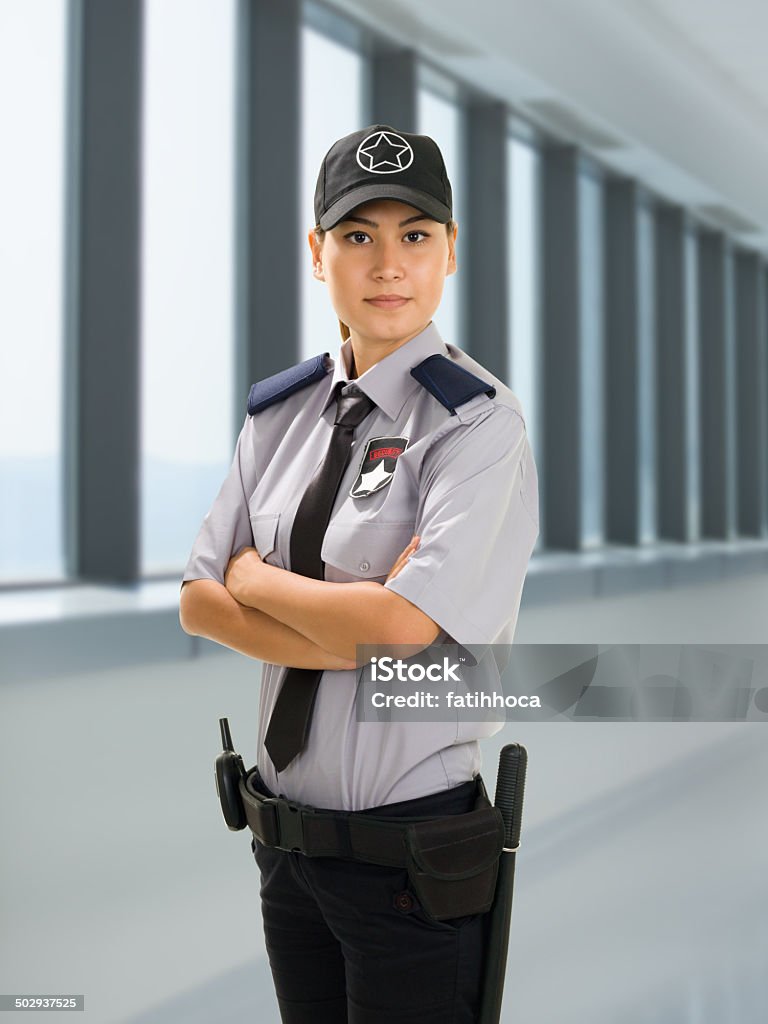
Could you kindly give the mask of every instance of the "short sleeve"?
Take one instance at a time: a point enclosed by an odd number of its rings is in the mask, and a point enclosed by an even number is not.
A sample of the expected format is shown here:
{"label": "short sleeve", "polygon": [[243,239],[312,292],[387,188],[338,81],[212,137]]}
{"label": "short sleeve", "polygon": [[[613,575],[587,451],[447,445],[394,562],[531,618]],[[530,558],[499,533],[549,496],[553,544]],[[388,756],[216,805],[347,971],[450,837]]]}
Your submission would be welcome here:
{"label": "short sleeve", "polygon": [[196,537],[182,577],[182,583],[189,580],[207,578],[215,580],[223,585],[225,571],[231,557],[244,547],[253,545],[253,538],[250,525],[248,501],[256,486],[256,474],[253,457],[253,448],[249,441],[250,433],[253,429],[253,417],[247,416],[238,438],[232,464],[215,500],[206,514]]}
{"label": "short sleeve", "polygon": [[458,429],[458,437],[433,465],[423,467],[424,491],[414,532],[420,537],[419,547],[398,574],[384,585],[421,609],[459,644],[492,644],[510,625],[509,642],[514,631],[528,563],[539,531],[536,471],[523,419],[515,410],[497,405],[490,415]]}

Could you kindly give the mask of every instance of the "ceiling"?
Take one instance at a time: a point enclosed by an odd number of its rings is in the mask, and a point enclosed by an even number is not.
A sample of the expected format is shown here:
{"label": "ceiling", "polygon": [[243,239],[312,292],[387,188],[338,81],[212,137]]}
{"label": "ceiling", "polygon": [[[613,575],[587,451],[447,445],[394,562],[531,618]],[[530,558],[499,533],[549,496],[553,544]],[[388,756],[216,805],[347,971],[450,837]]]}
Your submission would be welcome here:
{"label": "ceiling", "polygon": [[734,4],[725,4],[720,0],[663,0],[636,0],[621,4],[633,18],[646,20],[649,28],[664,40],[670,49],[689,54],[692,59],[699,61],[704,73],[710,72],[720,76],[724,89],[730,89],[735,96],[741,91],[744,101],[754,105],[756,114],[763,119],[764,127],[768,128],[768,65],[765,59],[765,39],[768,32],[768,7],[763,0],[739,0]]}
{"label": "ceiling", "polygon": [[724,225],[743,245],[768,251],[768,64],[763,53],[768,31],[768,4],[763,0],[585,0],[419,0],[333,0],[331,5],[402,44],[416,46],[429,62],[506,101],[525,116],[562,137],[579,141],[605,165],[641,178],[654,191],[693,208],[705,219]]}

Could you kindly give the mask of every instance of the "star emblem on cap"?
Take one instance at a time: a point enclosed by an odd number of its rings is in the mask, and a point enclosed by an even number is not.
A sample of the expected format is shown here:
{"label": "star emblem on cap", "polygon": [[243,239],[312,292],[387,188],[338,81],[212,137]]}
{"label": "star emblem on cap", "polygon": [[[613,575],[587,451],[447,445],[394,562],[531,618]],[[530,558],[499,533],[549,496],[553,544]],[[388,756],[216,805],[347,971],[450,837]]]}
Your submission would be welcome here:
{"label": "star emblem on cap", "polygon": [[356,155],[357,162],[364,170],[374,173],[395,173],[406,169],[413,161],[413,150],[406,140],[393,132],[379,131],[365,138],[358,148]]}

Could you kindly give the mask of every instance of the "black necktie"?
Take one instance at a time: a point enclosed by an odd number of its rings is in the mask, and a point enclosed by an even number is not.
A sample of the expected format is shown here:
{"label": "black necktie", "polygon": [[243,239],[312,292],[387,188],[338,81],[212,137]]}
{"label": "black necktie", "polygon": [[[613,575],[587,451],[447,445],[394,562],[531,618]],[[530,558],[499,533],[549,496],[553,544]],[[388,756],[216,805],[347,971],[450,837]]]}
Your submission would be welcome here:
{"label": "black necktie", "polygon": [[[350,458],[351,446],[355,429],[376,405],[353,384],[346,395],[341,394],[346,382],[337,382],[335,423],[326,455],[309,484],[298,506],[291,533],[291,571],[311,578],[324,579],[324,564],[321,558],[321,547],[339,487]],[[315,698],[323,670],[289,667],[276,701],[265,737],[265,746],[277,771],[282,771],[306,745]]]}

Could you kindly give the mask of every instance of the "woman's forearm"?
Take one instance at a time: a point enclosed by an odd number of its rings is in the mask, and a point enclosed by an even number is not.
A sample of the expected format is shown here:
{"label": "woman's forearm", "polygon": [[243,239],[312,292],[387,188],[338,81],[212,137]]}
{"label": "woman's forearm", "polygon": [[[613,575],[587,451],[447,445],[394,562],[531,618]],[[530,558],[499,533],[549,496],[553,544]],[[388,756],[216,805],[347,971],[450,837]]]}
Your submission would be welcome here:
{"label": "woman's forearm", "polygon": [[289,571],[252,560],[251,569],[237,593],[237,600],[251,607],[258,608],[319,645],[346,659],[356,659],[357,645],[376,645],[383,650],[393,645],[415,647],[413,653],[432,643],[440,630],[431,619],[408,601],[378,583],[370,581],[339,583],[311,579]]}
{"label": "woman's forearm", "polygon": [[180,605],[180,619],[183,629],[192,635],[200,635],[253,658],[278,665],[286,665],[298,668],[333,669],[352,669],[354,662],[331,653],[304,635],[263,611],[240,604],[223,586],[214,580],[200,579],[185,582],[181,590]]}

